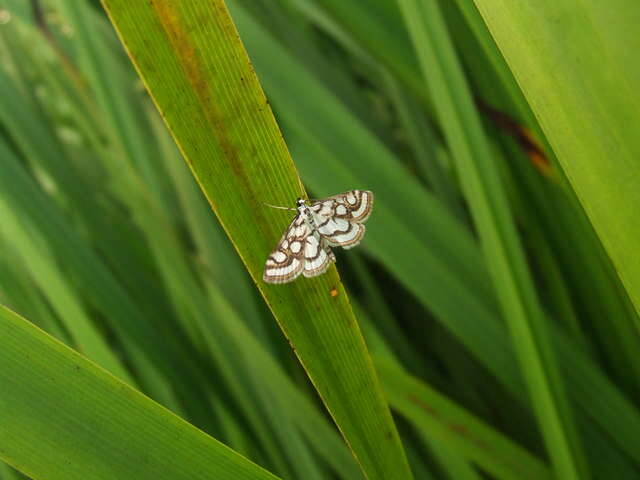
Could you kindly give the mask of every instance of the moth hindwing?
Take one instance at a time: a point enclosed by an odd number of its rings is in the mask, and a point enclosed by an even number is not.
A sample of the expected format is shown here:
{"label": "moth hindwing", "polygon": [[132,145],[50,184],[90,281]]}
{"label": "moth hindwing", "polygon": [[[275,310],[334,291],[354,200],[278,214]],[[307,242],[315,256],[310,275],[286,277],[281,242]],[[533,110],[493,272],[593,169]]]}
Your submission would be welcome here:
{"label": "moth hindwing", "polygon": [[361,240],[365,232],[364,223],[370,215],[373,204],[373,195],[371,191],[353,190],[330,197],[314,201],[308,206],[303,199],[298,199],[296,208],[297,214],[266,261],[263,277],[264,281],[270,283],[285,283],[293,280],[302,274],[307,277],[311,277],[323,274],[336,259],[330,247],[339,245],[346,249],[356,246]]}

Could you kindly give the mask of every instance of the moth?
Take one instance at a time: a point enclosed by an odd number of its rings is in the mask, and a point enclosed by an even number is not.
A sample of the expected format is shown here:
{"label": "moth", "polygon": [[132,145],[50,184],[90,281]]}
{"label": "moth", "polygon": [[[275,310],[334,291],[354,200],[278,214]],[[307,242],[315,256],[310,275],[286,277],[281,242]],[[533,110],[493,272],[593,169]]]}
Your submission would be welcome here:
{"label": "moth", "polygon": [[348,249],[359,244],[365,233],[364,223],[371,214],[374,197],[372,191],[352,190],[334,196],[313,201],[308,206],[303,198],[297,198],[296,208],[280,207],[275,208],[298,211],[273,251],[267,258],[263,276],[265,282],[278,284],[290,282],[298,277],[301,273],[306,277],[313,277],[324,273],[336,259],[331,247],[339,246]]}

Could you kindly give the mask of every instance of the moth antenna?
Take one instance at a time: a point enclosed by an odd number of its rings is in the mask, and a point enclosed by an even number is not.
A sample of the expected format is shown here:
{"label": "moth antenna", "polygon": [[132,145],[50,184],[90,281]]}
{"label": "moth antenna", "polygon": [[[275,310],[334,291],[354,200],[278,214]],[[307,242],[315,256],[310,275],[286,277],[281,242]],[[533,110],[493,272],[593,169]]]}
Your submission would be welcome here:
{"label": "moth antenna", "polygon": [[301,195],[303,198],[307,195],[305,195],[306,192],[300,176],[298,175],[297,177],[300,189]]}
{"label": "moth antenna", "polygon": [[261,202],[265,205],[272,208],[286,210],[295,211],[296,209],[297,208],[285,207],[272,205],[264,202]]}

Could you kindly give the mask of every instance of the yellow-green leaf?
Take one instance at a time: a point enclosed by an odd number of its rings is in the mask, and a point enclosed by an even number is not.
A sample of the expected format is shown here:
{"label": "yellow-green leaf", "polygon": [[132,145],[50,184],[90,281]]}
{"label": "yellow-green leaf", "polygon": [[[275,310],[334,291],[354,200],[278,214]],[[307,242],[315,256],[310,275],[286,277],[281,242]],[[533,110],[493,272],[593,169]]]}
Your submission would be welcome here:
{"label": "yellow-green leaf", "polygon": [[640,312],[640,257],[636,254],[640,239],[640,228],[637,218],[637,206],[640,201],[640,177],[637,164],[640,153],[640,141],[637,131],[640,120],[640,100],[637,93],[638,65],[629,57],[638,45],[637,25],[640,20],[640,4],[634,0],[614,0],[610,2],[576,2],[572,0],[543,0],[532,3],[521,0],[474,0],[522,89],[569,180],[615,266],[636,308]]}

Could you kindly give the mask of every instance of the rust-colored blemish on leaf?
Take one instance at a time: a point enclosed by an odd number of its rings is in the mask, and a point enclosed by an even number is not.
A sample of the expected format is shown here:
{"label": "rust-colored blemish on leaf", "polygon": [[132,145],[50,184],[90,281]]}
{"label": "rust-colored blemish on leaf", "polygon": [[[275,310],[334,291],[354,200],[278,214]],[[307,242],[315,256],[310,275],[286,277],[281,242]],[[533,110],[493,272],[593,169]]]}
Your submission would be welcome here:
{"label": "rust-colored blemish on leaf", "polygon": [[548,178],[553,178],[553,168],[546,154],[540,144],[531,131],[531,130],[519,123],[509,115],[487,104],[478,98],[476,102],[480,111],[484,113],[495,125],[514,138],[537,170]]}
{"label": "rust-colored blemish on leaf", "polygon": [[[492,450],[491,446],[483,439],[475,435],[473,431],[466,426],[461,424],[448,422],[444,420],[443,416],[436,410],[424,401],[414,394],[409,394],[408,399],[413,403],[432,416],[442,422],[447,429],[458,436],[463,437],[469,442],[473,443],[479,448],[488,452]],[[514,461],[505,461],[504,457],[494,456],[495,459],[506,465],[515,472],[520,472],[521,469],[519,464]]]}
{"label": "rust-colored blemish on leaf", "polygon": [[[467,426],[461,424],[446,422],[442,423],[452,432],[459,436],[464,437],[484,450],[489,450],[490,448],[484,440],[477,438]],[[413,394],[409,394],[408,399],[435,418],[442,420],[443,418],[441,414],[428,404]]]}
{"label": "rust-colored blemish on leaf", "polygon": [[339,294],[339,292],[335,286],[332,286],[329,291],[329,293],[332,298],[336,298]]}
{"label": "rust-colored blemish on leaf", "polygon": [[463,425],[457,424],[448,424],[448,427],[453,431],[463,436],[468,436],[469,431],[467,427]]}
{"label": "rust-colored blemish on leaf", "polygon": [[410,394],[408,398],[411,402],[415,404],[427,412],[431,415],[435,417],[440,417],[440,414],[438,412],[425,402],[413,394]]}
{"label": "rust-colored blemish on leaf", "polygon": [[[204,63],[197,48],[190,42],[189,35],[175,3],[170,0],[149,0],[154,9],[172,47],[176,51],[178,60],[187,79],[198,99],[201,111],[211,127],[212,138],[216,139],[225,160],[234,172],[236,179],[244,185],[244,192],[251,192],[250,183],[239,159],[239,153],[228,133],[227,122],[211,95],[211,90],[207,76],[203,67]],[[229,25],[216,25],[215,28],[221,28],[231,34],[230,30],[234,30],[233,35],[237,37],[233,24],[229,21]],[[213,19],[201,19],[202,23],[211,22]],[[225,15],[221,15],[216,18],[229,17]],[[192,160],[186,159],[190,164]]]}

